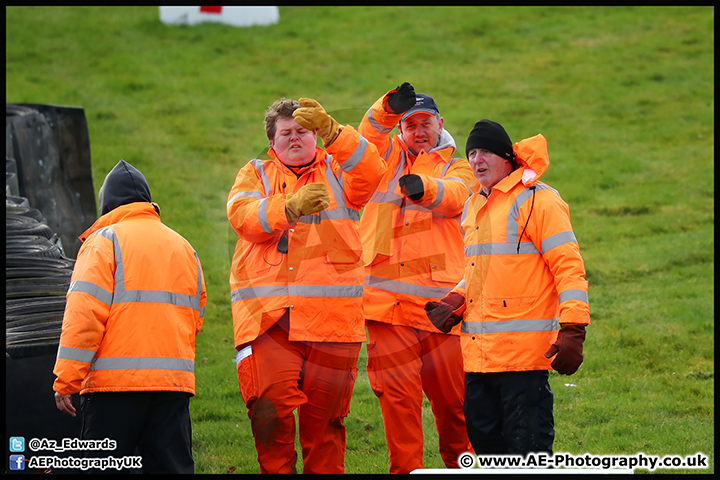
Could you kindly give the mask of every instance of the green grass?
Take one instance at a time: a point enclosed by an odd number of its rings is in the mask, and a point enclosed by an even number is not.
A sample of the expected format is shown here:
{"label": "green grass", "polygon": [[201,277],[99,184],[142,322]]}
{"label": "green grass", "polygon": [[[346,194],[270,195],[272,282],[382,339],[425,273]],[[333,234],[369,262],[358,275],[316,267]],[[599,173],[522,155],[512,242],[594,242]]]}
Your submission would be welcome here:
{"label": "green grass", "polygon": [[[584,364],[573,377],[550,376],[555,393],[556,452],[606,454],[691,455],[700,451],[710,456],[709,470],[662,470],[658,472],[714,473],[714,8],[705,7],[281,7],[278,25],[235,29],[225,25],[167,26],[160,23],[157,7],[6,7],[6,101],[80,106],[85,109],[90,132],[95,190],[118,159],[125,159],[144,172],[166,223],[183,234],[198,249],[209,291],[205,325],[197,340],[197,394],[191,403],[197,473],[259,473],[248,417],[239,395],[233,360],[234,354],[228,278],[234,236],[225,217],[226,196],[238,170],[248,159],[263,156],[268,144],[261,121],[268,104],[281,97],[314,97],[341,122],[357,126],[365,109],[385,91],[409,80],[419,92],[433,95],[461,151],[473,124],[484,117],[503,123],[514,142],[542,132],[548,140],[551,166],[543,178],[567,200],[588,273],[592,324],[588,329]],[[389,468],[380,410],[364,373],[365,351],[348,418],[347,472],[384,473]],[[428,468],[442,468],[432,416],[425,405],[425,460]]]}

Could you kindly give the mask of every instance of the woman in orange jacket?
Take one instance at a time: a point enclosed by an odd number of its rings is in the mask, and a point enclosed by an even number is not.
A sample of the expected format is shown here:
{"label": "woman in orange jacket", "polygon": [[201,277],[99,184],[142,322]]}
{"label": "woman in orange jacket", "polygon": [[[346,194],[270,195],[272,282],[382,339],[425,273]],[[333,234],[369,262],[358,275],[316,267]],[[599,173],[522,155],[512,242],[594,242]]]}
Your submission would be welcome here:
{"label": "woman in orange jacket", "polygon": [[476,454],[525,454],[531,452],[551,452],[554,436],[553,395],[548,382],[550,367],[566,375],[573,374],[581,365],[585,326],[589,324],[588,288],[583,261],[570,221],[569,209],[556,190],[538,181],[549,165],[545,138],[541,134],[513,145],[503,127],[495,122],[484,120],[476,123],[467,140],[466,153],[483,191],[472,196],[465,205],[462,223],[465,234],[465,277],[450,294],[439,302],[429,302],[426,308],[429,319],[444,333],[462,320],[461,335],[465,373],[465,413],[469,437]]}
{"label": "woman in orange jacket", "polygon": [[[439,450],[446,467],[456,468],[459,455],[469,450],[462,405],[464,392],[462,359],[458,327],[448,336],[439,334],[424,314],[426,301],[442,299],[462,277],[463,257],[460,218],[463,206],[472,191],[479,188],[466,159],[454,158],[455,142],[445,129],[435,101],[427,95],[416,94],[412,85],[405,83],[379,98],[368,110],[359,127],[360,133],[377,146],[387,164],[387,173],[362,214],[361,227],[365,258],[364,304],[369,339],[367,368],[371,386],[380,403],[389,455],[390,473],[407,473],[423,467],[423,443],[422,404],[424,391],[430,401],[439,439]],[[397,124],[402,135],[390,135]],[[437,387],[441,381],[446,383],[442,389]]]}
{"label": "woman in orange jacket", "polygon": [[[359,231],[360,211],[374,193],[386,167],[375,147],[349,125],[341,126],[313,99],[279,100],[268,109],[265,120],[266,132],[270,141],[269,160],[251,160],[239,171],[228,197],[227,210],[229,221],[238,236],[230,277],[237,370],[240,390],[248,411],[262,473],[295,473],[296,466],[294,409],[298,409],[300,440],[303,458],[303,473],[344,473],[345,432],[344,419],[348,413],[361,343],[366,340],[362,300],[363,265]],[[318,135],[322,139],[325,149],[316,146]]]}
{"label": "woman in orange jacket", "polygon": [[[57,359],[53,373],[57,376],[53,386],[58,409],[72,416],[77,415],[70,396],[80,391],[83,420],[81,438],[102,440],[108,438],[118,443],[112,454],[116,458],[135,455],[135,448],[139,448],[143,473],[193,473],[189,400],[195,393],[194,361],[195,357],[195,338],[203,325],[206,300],[205,282],[197,254],[186,240],[161,222],[157,205],[151,202],[150,190],[142,173],[122,159],[107,176],[99,192],[100,218],[79,238],[83,243],[79,251],[68,292]],[[89,456],[106,457],[108,452],[86,452]]]}

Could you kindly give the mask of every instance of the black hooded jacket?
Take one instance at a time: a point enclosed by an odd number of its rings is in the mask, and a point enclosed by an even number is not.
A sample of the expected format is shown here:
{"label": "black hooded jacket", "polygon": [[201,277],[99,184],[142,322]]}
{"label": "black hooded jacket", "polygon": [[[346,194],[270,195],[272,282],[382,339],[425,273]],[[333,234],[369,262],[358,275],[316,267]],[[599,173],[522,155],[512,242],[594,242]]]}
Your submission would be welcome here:
{"label": "black hooded jacket", "polygon": [[124,160],[120,160],[110,172],[108,173],[98,194],[99,212],[101,216],[120,206],[136,202],[152,202],[150,190],[147,182],[144,176],[140,171]]}

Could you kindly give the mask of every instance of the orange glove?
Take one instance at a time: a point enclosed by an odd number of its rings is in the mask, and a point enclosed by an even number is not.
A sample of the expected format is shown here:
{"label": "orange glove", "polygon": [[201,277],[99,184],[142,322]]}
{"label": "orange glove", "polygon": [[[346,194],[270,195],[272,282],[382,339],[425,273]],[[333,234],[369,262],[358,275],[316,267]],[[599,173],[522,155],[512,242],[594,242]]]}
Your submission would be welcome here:
{"label": "orange glove", "polygon": [[292,224],[297,223],[300,216],[316,213],[325,209],[329,206],[329,195],[327,187],[324,183],[310,183],[302,187],[295,193],[290,193],[286,194],[286,200],[285,211],[288,221]]}
{"label": "orange glove", "polygon": [[321,137],[324,146],[327,147],[336,139],[340,131],[340,124],[331,116],[326,113],[324,109],[316,100],[308,98],[299,98],[300,107],[293,112],[293,116],[296,122],[303,127],[310,130],[316,130],[318,135]]}
{"label": "orange glove", "polygon": [[586,324],[563,323],[558,333],[557,340],[544,355],[547,359],[557,354],[551,365],[553,369],[564,375],[571,375],[576,372],[583,360],[582,350],[586,333],[585,328]]}
{"label": "orange glove", "polygon": [[443,333],[449,333],[453,327],[462,321],[462,316],[453,313],[465,303],[464,297],[460,294],[455,292],[451,292],[440,301],[431,301],[426,303],[425,308],[426,314],[435,327]]}

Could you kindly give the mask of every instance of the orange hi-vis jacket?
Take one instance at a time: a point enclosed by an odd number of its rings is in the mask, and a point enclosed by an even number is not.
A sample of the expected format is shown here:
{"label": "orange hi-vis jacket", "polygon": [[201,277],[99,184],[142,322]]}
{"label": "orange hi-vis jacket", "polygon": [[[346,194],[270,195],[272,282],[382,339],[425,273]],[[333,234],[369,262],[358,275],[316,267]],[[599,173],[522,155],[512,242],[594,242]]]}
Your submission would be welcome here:
{"label": "orange hi-vis jacket", "polygon": [[54,372],[57,377],[53,387],[56,392],[67,395],[75,393],[137,391],[176,391],[195,394],[194,360],[195,356],[195,338],[203,325],[206,300],[205,282],[198,256],[190,244],[180,235],[162,223],[153,205],[148,202],[134,202],[116,208],[99,218],[80,238],[83,243],[77,257],[67,297],[59,348]]}
{"label": "orange hi-vis jacket", "polygon": [[465,372],[500,372],[550,369],[551,359],[546,359],[544,354],[556,339],[560,323],[590,324],[587,284],[584,265],[570,221],[569,209],[556,190],[537,180],[549,167],[546,140],[541,134],[513,145],[520,167],[492,187],[488,197],[476,192],[466,203],[462,218],[466,258],[464,279],[455,290],[466,298],[461,329],[461,339]]}
{"label": "orange hi-vis jacket", "polygon": [[[467,160],[453,157],[455,142],[447,131],[443,131],[438,145],[429,152],[423,151],[414,159],[400,136],[390,134],[403,115],[388,113],[383,107],[383,96],[374,103],[365,115],[359,127],[360,133],[377,147],[387,164],[387,172],[380,185],[363,212],[361,226],[365,265],[364,296],[365,314],[367,319],[429,331],[437,331],[425,314],[424,307],[426,302],[443,298],[463,278],[463,245],[460,217],[465,202],[472,192],[480,189]],[[404,174],[417,174],[422,179],[425,192],[419,201],[413,202],[401,194],[398,181]],[[458,334],[459,326],[451,332]]]}
{"label": "orange hi-vis jacket", "polygon": [[[236,347],[254,340],[271,326],[289,309],[289,339],[296,341],[333,342],[362,342],[366,339],[362,306],[362,247],[359,234],[360,211],[374,192],[385,171],[385,165],[376,148],[347,124],[326,151],[317,146],[315,161],[298,177],[280,161],[272,148],[268,152],[270,160],[251,160],[239,171],[228,197],[227,214],[231,225],[239,237],[232,260],[230,280],[235,342]],[[301,216],[296,224],[290,224],[285,213],[286,193],[296,193],[303,185],[320,182],[327,184],[331,202],[328,208],[315,214]],[[287,254],[278,251],[278,244],[284,231],[288,236]]]}

